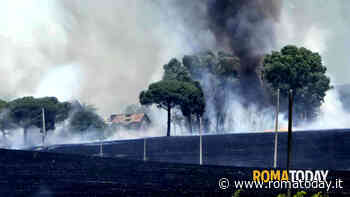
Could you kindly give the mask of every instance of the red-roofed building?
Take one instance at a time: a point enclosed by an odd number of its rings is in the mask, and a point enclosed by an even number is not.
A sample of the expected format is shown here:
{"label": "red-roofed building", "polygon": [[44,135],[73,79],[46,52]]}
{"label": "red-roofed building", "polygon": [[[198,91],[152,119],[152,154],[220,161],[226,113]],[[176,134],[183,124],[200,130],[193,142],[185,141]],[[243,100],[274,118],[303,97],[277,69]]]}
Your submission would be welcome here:
{"label": "red-roofed building", "polygon": [[136,114],[115,114],[111,115],[110,120],[111,125],[116,128],[120,128],[136,130],[140,130],[147,129],[149,126],[151,122],[147,115],[144,113],[140,113]]}

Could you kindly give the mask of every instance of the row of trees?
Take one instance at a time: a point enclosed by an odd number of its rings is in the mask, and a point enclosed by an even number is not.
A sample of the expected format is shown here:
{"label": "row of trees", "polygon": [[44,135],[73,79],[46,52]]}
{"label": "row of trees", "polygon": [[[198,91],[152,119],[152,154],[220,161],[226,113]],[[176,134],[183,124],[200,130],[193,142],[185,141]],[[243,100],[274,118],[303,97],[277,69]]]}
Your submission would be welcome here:
{"label": "row of trees", "polygon": [[[192,121],[194,117],[203,117],[204,121],[204,127],[215,123],[217,132],[221,129],[227,114],[227,105],[230,98],[228,92],[242,93],[242,87],[247,87],[248,81],[242,81],[240,75],[244,72],[248,72],[243,67],[239,58],[233,54],[222,52],[215,53],[209,51],[192,55],[185,55],[181,62],[176,59],[171,59],[169,63],[164,66],[164,75],[161,81],[151,84],[146,91],[142,91],[140,95],[140,103],[143,105],[149,105],[154,104],[168,111],[168,124],[167,135],[170,135],[171,108],[179,108],[187,120],[191,132],[192,130]],[[258,85],[262,87],[248,87],[254,89],[263,89],[266,95],[258,98],[254,98],[256,103],[264,103],[273,104],[273,99],[278,88],[280,89],[281,97],[281,108],[282,112],[287,110],[287,97],[289,89],[294,90],[295,100],[295,109],[298,119],[311,119],[317,115],[317,112],[323,101],[327,90],[331,89],[330,80],[325,74],[327,69],[322,63],[321,56],[305,48],[289,45],[282,48],[280,52],[274,51],[270,54],[265,55],[260,66],[257,66],[255,71],[249,71],[259,73],[261,83],[250,83],[256,86]],[[208,111],[208,105],[213,110],[210,114],[203,112]],[[216,117],[209,117],[214,113]]]}
{"label": "row of trees", "polygon": [[224,122],[227,116],[228,112],[227,106],[230,99],[230,93],[234,92],[239,94],[241,62],[239,58],[231,53],[219,52],[216,54],[210,51],[206,51],[192,55],[185,55],[182,60],[183,65],[189,71],[191,76],[194,80],[199,81],[202,87],[207,105],[207,113],[204,114],[204,127],[208,130],[211,124],[218,132],[223,129]]}
{"label": "row of trees", "polygon": [[[188,129],[192,132],[192,122],[195,121],[198,128],[200,119],[202,116],[206,127],[214,117],[204,116],[205,112],[206,102],[213,103],[215,110],[215,118],[218,130],[220,123],[223,123],[227,109],[225,109],[225,102],[228,96],[226,89],[235,89],[238,83],[240,64],[239,58],[231,54],[220,52],[217,55],[210,51],[197,54],[184,56],[181,62],[174,58],[169,61],[169,63],[163,66],[164,74],[161,81],[151,84],[147,90],[140,93],[140,103],[144,105],[156,104],[160,107],[168,111],[168,124],[167,135],[170,135],[171,109],[180,110],[185,118],[187,123]],[[210,83],[206,83],[209,77]]]}
{"label": "row of trees", "polygon": [[[192,132],[192,123],[194,120],[199,128],[199,121],[202,116],[204,127],[208,128],[209,124],[215,124],[218,131],[224,120],[227,112],[226,103],[228,100],[228,92],[234,89],[238,89],[239,84],[239,80],[240,61],[238,57],[228,53],[222,52],[215,53],[207,51],[192,55],[185,55],[181,62],[173,57],[169,62],[163,66],[164,73],[162,80],[156,83],[150,85],[148,91],[141,92],[140,99],[141,104],[148,105],[154,103],[170,112],[169,107],[163,107],[163,104],[159,104],[168,98],[168,96],[160,97],[156,95],[170,95],[169,91],[177,92],[176,96],[173,103],[170,107],[181,111],[186,120],[188,129]],[[209,113],[205,113],[207,102],[212,105]],[[168,114],[168,136],[169,132],[171,114]],[[177,121],[181,118],[174,117]],[[208,114],[215,114],[215,116],[211,116]],[[173,89],[168,88],[170,85]]]}
{"label": "row of trees", "polygon": [[[242,66],[241,61],[238,57],[232,54],[223,52],[215,53],[209,51],[201,53],[183,56],[182,63],[176,59],[171,59],[168,64],[164,64],[164,74],[161,80],[150,85],[147,90],[141,92],[139,98],[141,105],[150,105],[155,104],[159,107],[166,110],[168,115],[167,127],[167,135],[170,136],[172,110],[180,111],[187,121],[188,128],[192,132],[192,121],[199,123],[200,118],[203,118],[204,128],[211,124],[216,125],[217,131],[222,129],[227,112],[228,92],[239,92],[241,85],[241,72],[245,70]],[[294,90],[296,107],[295,111],[301,119],[309,119],[317,116],[317,111],[324,99],[326,91],[330,89],[330,80],[325,74],[327,69],[322,63],[320,55],[307,49],[289,45],[283,48],[279,52],[275,51],[265,56],[260,67],[262,87],[269,96],[255,99],[273,98],[277,88],[281,93],[281,107],[282,111],[287,109],[287,96],[289,88]],[[46,115],[45,121],[47,130],[54,130],[57,123],[68,121],[71,131],[85,131],[91,129],[103,130],[106,126],[103,120],[96,113],[93,107],[77,103],[59,102],[57,98],[53,97],[36,98],[30,97],[24,97],[7,102],[0,99],[0,130],[4,135],[6,130],[13,130],[18,127],[23,129],[25,142],[28,130],[32,127],[41,128],[42,123],[41,112],[44,107]],[[131,112],[141,109],[130,106],[127,110]],[[147,111],[147,108],[142,108],[142,111]],[[273,104],[272,99],[268,103]]]}
{"label": "row of trees", "polygon": [[69,103],[71,102],[59,102],[56,97],[45,97],[41,98],[27,97],[23,97],[7,102],[0,99],[0,129],[3,135],[6,136],[6,131],[12,131],[22,127],[24,140],[26,144],[29,128],[38,128],[41,132],[43,123],[42,112],[42,108],[45,112],[45,127],[47,131],[54,130],[57,124],[67,121],[69,129],[74,132],[85,131],[92,128],[95,129],[103,129],[105,125],[104,121],[95,113],[95,109],[86,105],[81,105],[77,102]]}

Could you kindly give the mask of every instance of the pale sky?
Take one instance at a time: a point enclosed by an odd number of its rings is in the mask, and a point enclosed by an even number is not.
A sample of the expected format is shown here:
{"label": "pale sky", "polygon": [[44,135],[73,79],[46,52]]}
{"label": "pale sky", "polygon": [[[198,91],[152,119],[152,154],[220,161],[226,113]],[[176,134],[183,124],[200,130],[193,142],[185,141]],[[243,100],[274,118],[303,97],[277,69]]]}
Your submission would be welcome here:
{"label": "pale sky", "polygon": [[0,13],[0,33],[3,37],[8,38],[19,44],[31,44],[35,36],[34,34],[39,32],[48,31],[54,27],[56,18],[55,14],[56,2],[55,0],[49,1],[27,0],[1,0]]}

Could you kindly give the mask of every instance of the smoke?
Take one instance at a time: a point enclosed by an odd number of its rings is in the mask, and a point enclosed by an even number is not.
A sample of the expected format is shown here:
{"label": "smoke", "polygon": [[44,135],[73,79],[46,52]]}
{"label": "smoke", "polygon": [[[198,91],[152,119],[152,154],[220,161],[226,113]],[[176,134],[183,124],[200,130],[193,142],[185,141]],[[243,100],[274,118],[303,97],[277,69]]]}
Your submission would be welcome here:
{"label": "smoke", "polygon": [[[275,127],[275,107],[271,106],[262,107],[255,103],[246,104],[246,98],[237,91],[235,87],[219,87],[219,81],[223,81],[218,76],[208,73],[202,73],[202,75],[198,78],[203,88],[206,101],[206,110],[204,115],[205,119],[209,120],[205,132],[210,133],[216,132],[225,133],[257,132],[262,131],[272,131]],[[279,118],[280,128],[285,129],[287,125],[287,122],[284,114],[281,112]]]}
{"label": "smoke", "polygon": [[[25,95],[50,96],[57,96],[62,100],[78,99],[84,102],[95,104],[102,114],[106,116],[117,111],[127,104],[137,103],[140,90],[145,89],[150,82],[161,78],[162,71],[160,67],[172,57],[191,52],[191,47],[184,38],[191,33],[182,26],[177,20],[167,13],[167,3],[134,0],[130,1],[118,1],[106,0],[102,2],[92,1],[76,1],[53,1],[41,3],[36,2],[24,3],[18,1],[4,2],[3,8],[6,16],[1,17],[10,30],[0,30],[0,54],[1,64],[0,71],[5,75],[1,79],[0,95],[12,98]],[[10,24],[10,18],[15,18],[14,24]],[[21,25],[31,28],[22,28]]]}
{"label": "smoke", "polygon": [[121,129],[116,132],[113,132],[112,135],[109,136],[104,140],[109,141],[119,140],[130,139],[135,139],[160,136],[165,136],[166,134],[166,129],[160,129],[161,127],[155,125],[155,126],[141,131],[139,130]]}
{"label": "smoke", "polygon": [[[177,57],[207,48],[220,48],[224,47],[217,30],[223,29],[219,24],[214,25],[212,15],[219,11],[213,1],[139,1],[135,0],[126,2],[107,0],[102,2],[90,1],[70,1],[54,1],[43,3],[29,1],[24,4],[18,1],[5,2],[3,7],[5,15],[2,20],[6,22],[9,30],[1,30],[3,51],[1,61],[1,72],[5,74],[6,78],[2,78],[3,85],[0,89],[0,94],[11,98],[25,95],[46,96],[56,96],[61,100],[67,100],[78,99],[83,102],[94,104],[104,116],[117,112],[127,104],[138,102],[138,95],[141,90],[146,88],[150,82],[159,79],[162,73],[161,66],[172,57]],[[258,8],[258,4],[252,3],[252,5],[241,2],[247,12],[227,17],[231,21],[247,20],[239,25],[238,32],[244,31],[248,33],[256,26],[263,28],[265,22],[259,22],[257,16],[251,22],[247,19],[253,14],[248,12],[250,7]],[[230,39],[231,34],[234,30],[230,27],[225,34],[226,39]],[[262,37],[255,34],[250,36],[252,40]],[[251,42],[247,48],[253,49]],[[261,9],[259,15],[265,14]],[[9,18],[15,22],[10,24]],[[242,34],[235,38],[243,38]],[[11,13],[18,13],[18,16]]]}
{"label": "smoke", "polygon": [[36,97],[44,97],[48,95],[53,95],[58,98],[62,100],[70,100],[79,97],[79,84],[82,80],[82,76],[80,76],[79,67],[81,65],[71,64],[67,65],[61,65],[57,67],[52,69],[43,77],[38,86],[34,95]]}
{"label": "smoke", "polygon": [[337,89],[333,89],[329,91],[328,91],[323,104],[320,109],[319,115],[317,116],[316,120],[313,121],[299,126],[298,129],[303,130],[314,129],[336,129],[349,128],[350,126],[349,117],[350,119],[350,113],[345,110],[343,103],[341,103],[339,94]]}
{"label": "smoke", "polygon": [[[230,100],[227,102],[226,107],[228,112],[226,116],[224,128],[229,132],[239,133],[240,132],[252,132],[269,131],[273,131],[275,127],[275,109],[271,107],[261,109],[256,105],[252,104],[248,106],[244,106],[242,100],[242,96],[235,94],[230,94]],[[280,128],[285,127],[286,123],[283,117],[285,115],[281,114],[279,118]]]}
{"label": "smoke", "polygon": [[321,54],[324,63],[328,70],[328,73],[331,77],[332,83],[337,84],[350,83],[349,77],[347,77],[350,72],[350,61],[348,53],[350,49],[350,40],[348,36],[350,32],[349,12],[350,2],[345,0],[336,1],[322,0],[323,1],[315,0],[306,1],[299,0],[283,1],[280,19],[276,26],[276,51],[287,44],[294,44],[299,46],[303,46]]}
{"label": "smoke", "polygon": [[[239,57],[241,61],[240,73],[241,81],[241,93],[246,99],[247,103],[260,101],[263,94],[259,74],[256,69],[261,65],[262,56],[266,53],[271,51],[276,45],[275,27],[279,19],[281,7],[281,1],[275,0],[238,0],[234,1],[228,0],[206,0],[204,1],[198,0],[192,1],[182,1],[174,6],[180,10],[184,11],[183,22],[196,35],[207,35],[202,37],[198,36],[193,36],[191,40],[200,45],[193,51],[197,52],[203,49],[208,49],[216,51],[220,51],[224,50],[232,53]],[[210,45],[206,42],[201,41],[203,38],[210,41]]]}
{"label": "smoke", "polygon": [[[350,2],[346,1],[322,1],[312,0],[307,2],[300,0],[295,0],[291,1],[243,1],[236,1],[232,3],[228,1],[212,1],[211,28],[213,31],[218,44],[235,52],[240,58],[244,65],[243,69],[248,73],[254,74],[254,70],[259,66],[259,55],[270,52],[272,50],[278,50],[288,44],[293,44],[299,46],[303,46],[321,54],[323,58],[323,64],[328,68],[327,75],[331,76],[332,85],[335,85],[350,82],[347,76],[350,71],[349,68],[350,59],[347,53],[350,49],[350,40],[348,36],[350,32],[349,15]],[[263,130],[273,128],[273,119],[274,110],[268,109],[259,110],[256,105],[252,104],[248,106],[244,105],[244,100],[251,98],[256,101],[260,97],[259,94],[248,93],[248,97],[243,97],[232,92],[230,93],[234,95],[227,107],[232,113],[227,115],[224,127],[233,129],[235,131],[246,130]],[[299,126],[302,129],[319,129],[342,128],[349,127],[347,120],[350,114],[345,111],[340,99],[337,89],[327,92],[325,100],[320,110],[319,116],[314,122]],[[243,76],[243,89],[256,91],[253,87],[258,87],[256,76]],[[286,125],[285,118],[280,118],[282,125]],[[259,122],[265,122],[260,125]],[[255,117],[250,121],[252,116]]]}
{"label": "smoke", "polygon": [[[326,0],[312,0],[308,1],[296,0],[237,0],[233,1],[227,0],[184,0],[174,1],[168,0],[92,1],[67,0],[59,1],[41,2],[30,0],[24,1],[15,0],[2,2],[0,10],[0,79],[0,98],[11,98],[28,95],[43,96],[56,96],[61,100],[77,99],[95,105],[104,117],[117,112],[128,104],[137,103],[139,92],[147,87],[149,83],[161,78],[163,65],[172,57],[179,57],[206,49],[228,50],[239,56],[243,65],[241,69],[243,96],[232,92],[232,99],[236,100],[226,106],[232,114],[226,121],[235,123],[236,127],[226,125],[225,127],[239,130],[256,129],[252,121],[245,122],[238,114],[259,118],[253,114],[270,114],[274,112],[259,112],[258,106],[243,104],[247,98],[256,101],[261,99],[261,90],[252,87],[260,87],[258,68],[262,55],[273,50],[278,50],[286,44],[295,44],[320,52],[334,84],[350,82],[347,76],[350,71],[348,51],[350,50],[350,40],[348,36],[350,32],[349,15],[350,2],[345,0],[334,1]],[[273,125],[271,117],[260,117],[261,120]],[[159,115],[156,119],[164,125],[165,116]],[[330,100],[326,99],[326,106]]]}
{"label": "smoke", "polygon": [[[290,43],[308,48],[315,52],[319,52],[322,57],[323,63],[327,68],[327,74],[331,79],[331,84],[336,87],[339,84],[350,83],[348,76],[350,60],[347,53],[350,49],[350,40],[348,36],[350,32],[349,15],[348,10],[350,7],[350,1],[329,1],[325,0],[321,1],[313,0],[309,1],[293,0],[284,2],[279,22],[276,26],[276,37],[277,49],[285,45]],[[325,101],[322,105],[318,117],[313,122],[309,122],[299,126],[297,129],[319,129],[346,128],[350,126],[347,121],[350,114],[344,110],[344,106],[341,102],[340,96],[337,88],[326,93]]]}
{"label": "smoke", "polygon": [[231,50],[243,60],[247,64],[244,69],[249,69],[257,67],[259,62],[251,62],[254,56],[263,54],[271,50],[275,42],[275,30],[274,26],[279,19],[281,5],[281,1],[271,0],[244,0],[232,1],[226,0],[218,1],[210,0],[207,3],[208,5],[209,27],[216,36],[217,43],[221,48],[224,47]]}

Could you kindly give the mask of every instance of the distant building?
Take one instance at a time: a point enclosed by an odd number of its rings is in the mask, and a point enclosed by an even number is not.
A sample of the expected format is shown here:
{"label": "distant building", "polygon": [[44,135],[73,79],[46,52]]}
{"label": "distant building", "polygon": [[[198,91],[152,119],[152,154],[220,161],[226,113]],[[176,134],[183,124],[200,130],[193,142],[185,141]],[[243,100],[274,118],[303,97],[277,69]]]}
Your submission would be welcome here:
{"label": "distant building", "polygon": [[123,129],[138,130],[142,130],[147,129],[150,125],[151,122],[147,115],[144,113],[139,113],[135,114],[114,114],[110,116],[110,122],[111,126],[117,129]]}

